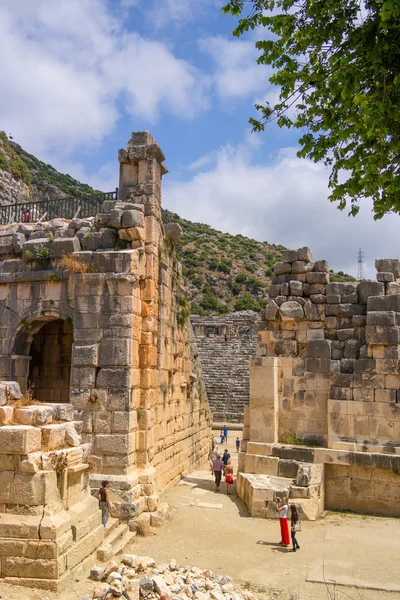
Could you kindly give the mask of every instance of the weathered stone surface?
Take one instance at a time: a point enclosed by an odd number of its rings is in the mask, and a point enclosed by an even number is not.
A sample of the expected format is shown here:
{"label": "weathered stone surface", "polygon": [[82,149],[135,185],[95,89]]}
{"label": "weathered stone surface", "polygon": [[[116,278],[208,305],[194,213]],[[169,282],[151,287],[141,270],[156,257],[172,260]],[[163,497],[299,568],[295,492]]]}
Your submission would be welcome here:
{"label": "weathered stone surface", "polygon": [[277,275],[281,275],[291,273],[292,267],[291,269],[291,264],[286,262],[276,262],[274,268],[274,273]]}
{"label": "weathered stone surface", "polygon": [[167,223],[163,225],[164,231],[165,236],[174,244],[176,244],[180,239],[182,235],[183,231],[181,227],[178,223]]}
{"label": "weathered stone surface", "polygon": [[279,313],[283,321],[296,320],[301,320],[304,316],[303,308],[300,305],[300,304],[294,301],[288,301],[290,302],[285,302],[281,305],[279,309]]}
{"label": "weathered stone surface", "polygon": [[324,272],[318,272],[308,271],[306,275],[306,279],[308,283],[313,284],[328,284],[329,282],[329,271],[328,273]]}
{"label": "weathered stone surface", "polygon": [[312,263],[313,261],[313,257],[311,251],[308,247],[301,247],[303,248],[299,248],[297,252],[298,256],[298,260],[303,261],[307,263]]}
{"label": "weathered stone surface", "polygon": [[375,266],[378,272],[378,273],[387,272],[393,273],[395,278],[400,278],[400,261],[397,259],[376,259],[375,262]]}
{"label": "weathered stone surface", "polygon": [[283,261],[287,263],[294,263],[294,262],[299,260],[297,251],[293,250],[288,250],[283,252]]}
{"label": "weathered stone surface", "polygon": [[145,232],[144,228],[136,227],[132,227],[127,229],[119,229],[118,234],[120,239],[132,242],[133,241],[145,241]]}
{"label": "weathered stone surface", "polygon": [[141,211],[133,210],[124,210],[122,217],[121,224],[123,228],[139,227],[144,228],[144,216]]}
{"label": "weathered stone surface", "polygon": [[265,318],[267,320],[275,320],[279,312],[279,307],[274,300],[270,300],[264,312]]}

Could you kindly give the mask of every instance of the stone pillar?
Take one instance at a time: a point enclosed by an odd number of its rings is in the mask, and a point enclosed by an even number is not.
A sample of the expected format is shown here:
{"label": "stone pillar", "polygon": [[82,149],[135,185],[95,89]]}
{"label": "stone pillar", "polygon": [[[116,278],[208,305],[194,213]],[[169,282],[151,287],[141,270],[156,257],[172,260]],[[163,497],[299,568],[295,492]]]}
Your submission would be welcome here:
{"label": "stone pillar", "polygon": [[258,357],[251,360],[250,373],[250,442],[278,443],[278,417],[279,413],[278,390],[278,357]]}

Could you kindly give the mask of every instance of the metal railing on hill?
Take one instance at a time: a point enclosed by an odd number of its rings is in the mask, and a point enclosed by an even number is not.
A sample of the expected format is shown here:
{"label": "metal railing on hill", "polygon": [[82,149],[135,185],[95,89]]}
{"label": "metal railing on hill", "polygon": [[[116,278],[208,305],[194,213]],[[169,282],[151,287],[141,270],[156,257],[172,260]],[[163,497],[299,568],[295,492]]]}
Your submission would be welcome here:
{"label": "metal railing on hill", "polygon": [[86,196],[74,197],[64,197],[56,199],[5,205],[0,207],[0,224],[5,225],[14,222],[26,222],[49,221],[56,218],[74,219],[74,217],[85,218],[95,216],[101,211],[101,207],[104,201],[109,200],[116,200],[118,195],[118,188],[112,192],[95,194]]}

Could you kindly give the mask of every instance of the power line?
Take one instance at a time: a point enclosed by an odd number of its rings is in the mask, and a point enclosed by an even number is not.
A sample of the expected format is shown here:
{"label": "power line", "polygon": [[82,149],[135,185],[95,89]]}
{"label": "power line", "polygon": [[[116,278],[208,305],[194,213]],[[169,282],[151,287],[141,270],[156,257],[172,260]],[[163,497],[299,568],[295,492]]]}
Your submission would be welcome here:
{"label": "power line", "polygon": [[357,263],[358,261],[357,280],[361,281],[365,280],[364,258],[364,253],[363,253],[361,248],[360,247],[358,254],[358,258]]}

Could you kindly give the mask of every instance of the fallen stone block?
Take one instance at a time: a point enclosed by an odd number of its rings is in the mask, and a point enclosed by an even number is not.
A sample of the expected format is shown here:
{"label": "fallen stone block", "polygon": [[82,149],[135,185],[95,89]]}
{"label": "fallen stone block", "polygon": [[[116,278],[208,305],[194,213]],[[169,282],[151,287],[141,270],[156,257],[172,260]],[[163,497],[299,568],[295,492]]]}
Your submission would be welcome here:
{"label": "fallen stone block", "polygon": [[158,509],[155,513],[151,513],[151,518],[150,523],[152,527],[161,527],[165,522],[167,518],[168,514],[168,510],[169,508],[167,503],[161,503]]}

